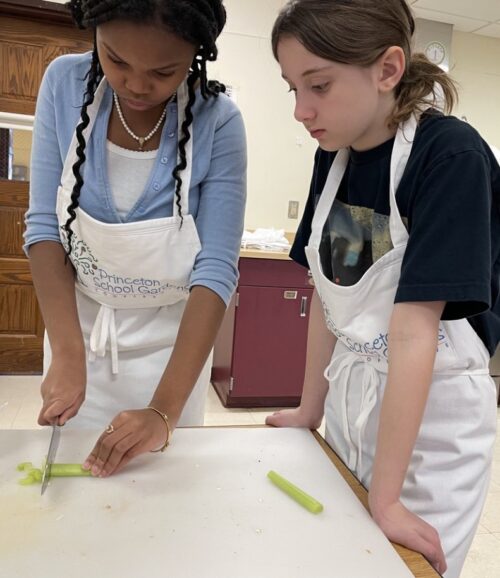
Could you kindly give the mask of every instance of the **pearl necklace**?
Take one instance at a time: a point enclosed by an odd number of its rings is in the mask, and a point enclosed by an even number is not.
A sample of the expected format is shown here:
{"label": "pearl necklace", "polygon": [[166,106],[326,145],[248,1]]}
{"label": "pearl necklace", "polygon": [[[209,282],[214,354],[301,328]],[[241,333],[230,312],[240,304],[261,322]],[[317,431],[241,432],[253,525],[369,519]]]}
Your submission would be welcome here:
{"label": "pearl necklace", "polygon": [[124,128],[131,137],[138,142],[139,146],[139,150],[142,151],[145,143],[152,138],[153,135],[157,132],[166,116],[167,112],[167,106],[171,99],[168,100],[166,105],[158,121],[154,127],[146,136],[142,137],[135,134],[131,129],[126,122],[120,106],[119,100],[117,94],[114,92],[113,94],[115,106],[120,120]]}

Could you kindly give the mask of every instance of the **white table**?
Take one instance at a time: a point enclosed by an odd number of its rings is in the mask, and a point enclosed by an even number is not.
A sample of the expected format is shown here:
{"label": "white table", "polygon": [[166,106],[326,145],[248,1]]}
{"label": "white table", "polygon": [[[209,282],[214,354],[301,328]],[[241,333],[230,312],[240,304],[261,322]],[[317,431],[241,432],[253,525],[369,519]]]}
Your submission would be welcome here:
{"label": "white table", "polygon": [[[50,430],[0,430],[0,578],[89,578],[135,578],[148,576],[162,578],[410,578],[414,576],[376,525],[312,434],[305,429],[243,428],[206,428],[178,429],[167,453],[140,456],[121,473],[105,479],[83,478],[54,478],[42,497],[39,486],[21,486],[16,482],[23,475],[15,469],[19,462],[32,461],[34,465],[40,464],[47,450]],[[97,437],[97,432],[63,430],[56,462],[82,462]],[[318,515],[311,514],[274,486],[265,475],[272,468],[323,503],[324,511]]]}

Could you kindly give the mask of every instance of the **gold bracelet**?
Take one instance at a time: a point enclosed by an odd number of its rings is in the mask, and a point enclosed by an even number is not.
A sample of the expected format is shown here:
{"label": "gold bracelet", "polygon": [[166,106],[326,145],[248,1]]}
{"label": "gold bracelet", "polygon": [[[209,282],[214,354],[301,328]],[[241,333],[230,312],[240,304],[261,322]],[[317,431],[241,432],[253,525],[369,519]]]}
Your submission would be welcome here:
{"label": "gold bracelet", "polygon": [[150,451],[154,453],[157,452],[164,452],[167,447],[169,446],[170,440],[172,433],[168,416],[157,409],[151,406],[147,406],[147,410],[148,409],[152,410],[161,416],[164,421],[167,428],[167,438],[163,446],[160,448],[156,450],[152,450]]}

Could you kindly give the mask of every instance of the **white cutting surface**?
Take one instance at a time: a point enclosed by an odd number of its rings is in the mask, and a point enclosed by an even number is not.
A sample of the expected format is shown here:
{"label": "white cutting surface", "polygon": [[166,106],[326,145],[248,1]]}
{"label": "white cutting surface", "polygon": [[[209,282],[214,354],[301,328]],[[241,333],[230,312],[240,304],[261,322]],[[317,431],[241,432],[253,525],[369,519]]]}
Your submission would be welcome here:
{"label": "white cutting surface", "polygon": [[[106,479],[80,478],[53,479],[42,498],[39,485],[21,487],[17,482],[22,473],[15,471],[18,462],[29,461],[38,466],[47,452],[50,430],[0,430],[0,578],[89,578],[262,578],[408,578],[413,576],[349,488],[309,431],[293,429],[241,428],[178,429],[167,453],[142,455],[121,473]],[[97,432],[63,431],[56,462],[82,462],[97,437]],[[325,510],[319,515],[312,515],[274,486],[265,476],[270,469],[275,470],[322,502]]]}

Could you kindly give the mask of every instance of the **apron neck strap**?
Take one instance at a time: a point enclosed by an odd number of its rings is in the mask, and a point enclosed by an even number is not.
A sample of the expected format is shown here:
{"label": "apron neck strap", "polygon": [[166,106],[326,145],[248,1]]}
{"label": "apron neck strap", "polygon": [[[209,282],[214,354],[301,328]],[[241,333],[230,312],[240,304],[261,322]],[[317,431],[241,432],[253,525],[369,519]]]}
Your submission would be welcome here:
{"label": "apron neck strap", "polygon": [[400,214],[395,196],[403,175],[409,158],[411,153],[418,124],[417,116],[412,115],[409,120],[399,127],[396,135],[391,157],[390,172],[390,230],[392,243],[394,247],[406,245],[409,236]]}
{"label": "apron neck strap", "polygon": [[[94,95],[94,99],[91,105],[87,107],[87,114],[89,118],[89,122],[87,126],[83,131],[83,136],[86,143],[87,143],[94,126],[101,103],[107,87],[107,82],[104,77],[99,84]],[[78,145],[77,133],[75,129],[68,152],[68,156],[64,164],[61,182],[73,182],[75,178],[73,174],[73,166],[79,157],[76,152]]]}
{"label": "apron neck strap", "polygon": [[[408,233],[401,217],[396,200],[396,193],[410,156],[418,123],[417,117],[413,115],[410,119],[399,127],[396,135],[391,157],[390,174],[390,230],[391,240],[394,247],[405,245],[408,240]],[[331,167],[324,187],[314,213],[311,235],[309,241],[309,245],[316,248],[320,246],[324,226],[338,192],[349,161],[349,150],[345,148],[338,151]]]}
{"label": "apron neck strap", "polygon": [[349,150],[345,148],[338,151],[329,172],[319,200],[314,212],[312,224],[312,229],[309,241],[309,245],[319,249],[323,232],[323,228],[331,209],[347,167],[349,159]]}

